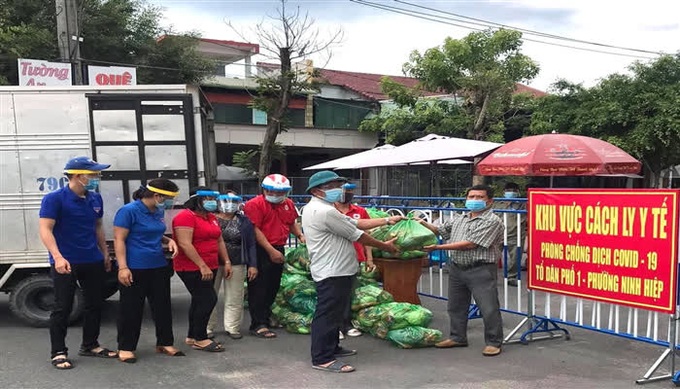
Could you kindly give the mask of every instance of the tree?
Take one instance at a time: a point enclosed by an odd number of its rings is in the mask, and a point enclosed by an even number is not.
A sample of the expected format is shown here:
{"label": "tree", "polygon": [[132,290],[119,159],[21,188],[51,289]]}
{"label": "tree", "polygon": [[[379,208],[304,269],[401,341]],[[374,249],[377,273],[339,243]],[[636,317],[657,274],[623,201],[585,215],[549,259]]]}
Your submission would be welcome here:
{"label": "tree", "polygon": [[535,133],[545,133],[553,131],[585,135],[605,140],[620,147],[643,162],[647,175],[648,184],[654,185],[661,170],[680,163],[680,151],[677,147],[680,142],[680,54],[664,56],[650,63],[637,62],[630,66],[628,75],[612,74],[590,89],[563,80],[552,86],[557,93],[539,100],[532,119],[531,129]]}
{"label": "tree", "polygon": [[[322,38],[320,30],[314,27],[315,21],[306,13],[302,14],[298,6],[292,13],[286,8],[287,0],[282,0],[275,16],[270,16],[271,25],[265,25],[264,20],[255,27],[254,32],[258,39],[262,53],[280,63],[278,71],[258,76],[256,80],[258,84],[257,96],[252,103],[254,107],[267,113],[267,126],[262,144],[258,169],[258,175],[261,180],[270,173],[273,151],[278,134],[288,129],[287,116],[289,104],[294,95],[310,93],[315,88],[313,80],[317,75],[312,69],[297,69],[292,65],[296,61],[303,61],[312,55],[329,51],[331,47],[341,42],[343,35],[342,30],[338,30],[327,38]],[[231,28],[238,33],[236,29],[230,24]]]}
{"label": "tree", "polygon": [[[82,40],[81,55],[85,63],[91,63],[96,65],[119,64],[138,65],[137,77],[139,83],[194,83],[207,75],[214,67],[214,61],[202,57],[196,52],[197,34],[193,33],[175,34],[161,25],[162,13],[160,8],[149,4],[144,0],[82,0],[79,15]],[[0,65],[0,83],[17,84],[17,58],[28,58],[58,60],[59,56],[56,28],[56,10],[53,0],[0,0],[0,45],[3,49]],[[163,34],[168,35],[166,39],[158,40]]]}
{"label": "tree", "polygon": [[[253,175],[258,171],[262,150],[262,145],[257,149],[253,149],[234,153],[233,158],[233,165],[244,169],[248,175]],[[276,160],[280,161],[284,160],[286,154],[284,146],[280,143],[275,143],[274,147],[271,148],[272,160]]]}
{"label": "tree", "polygon": [[429,49],[422,55],[417,50],[411,54],[409,62],[404,65],[404,71],[407,75],[417,78],[425,90],[450,94],[463,97],[462,109],[474,120],[466,127],[468,139],[484,140],[503,129],[502,120],[510,103],[517,83],[530,81],[539,73],[539,67],[531,58],[521,53],[522,41],[520,32],[511,30],[501,29],[471,33],[462,39],[446,38],[442,46]]}

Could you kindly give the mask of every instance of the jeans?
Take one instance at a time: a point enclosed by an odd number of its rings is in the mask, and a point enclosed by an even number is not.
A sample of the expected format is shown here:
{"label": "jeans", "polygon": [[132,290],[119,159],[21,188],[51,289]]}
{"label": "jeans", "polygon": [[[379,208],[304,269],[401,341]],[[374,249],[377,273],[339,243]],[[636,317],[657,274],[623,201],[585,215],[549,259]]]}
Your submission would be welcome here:
{"label": "jeans", "polygon": [[[217,296],[214,289],[213,280],[205,281],[202,280],[200,271],[181,271],[177,273],[191,295],[191,301],[188,314],[189,322],[187,337],[199,341],[204,340],[208,338],[206,329],[211,314],[217,302]],[[215,268],[213,275],[217,272]]]}
{"label": "jeans", "polygon": [[343,276],[341,277],[332,277],[316,282],[317,294],[318,301],[311,326],[311,353],[313,365],[321,365],[335,360],[334,355],[339,348],[339,331],[341,328],[348,303],[351,296],[351,292],[354,276]]}
{"label": "jeans", "polygon": [[[251,320],[250,330],[257,330],[264,327],[269,327],[269,322],[271,315],[271,307],[274,302],[280,287],[281,277],[283,270],[283,264],[273,263],[264,249],[258,245],[257,247],[258,275],[254,280],[248,282],[248,301]],[[274,246],[279,252],[284,253],[284,246]]]}
{"label": "jeans", "polygon": [[136,350],[141,330],[145,300],[148,300],[155,326],[156,338],[156,346],[172,346],[174,342],[172,323],[171,294],[170,281],[172,274],[172,268],[166,267],[151,269],[131,269],[133,282],[129,287],[119,285],[120,296],[118,324],[118,350],[131,351]]}
{"label": "jeans", "polygon": [[[243,318],[244,304],[244,284],[247,273],[247,269],[246,265],[232,265],[232,275],[230,279],[224,279],[224,268],[220,267],[217,272],[214,282],[215,290],[219,300],[220,289],[223,289],[224,309],[223,317],[224,329],[231,334],[236,334],[240,333],[240,326]],[[218,324],[217,306],[212,312],[207,328],[208,333],[214,332]]]}
{"label": "jeans", "polygon": [[503,340],[503,328],[497,286],[497,264],[485,264],[466,270],[462,270],[454,265],[451,268],[449,275],[449,289],[448,312],[450,320],[450,326],[451,340],[462,343],[467,343],[468,311],[472,296],[480,310],[484,325],[484,333],[486,345],[497,347],[501,347]]}
{"label": "jeans", "polygon": [[51,351],[52,358],[60,353],[67,353],[68,349],[65,343],[67,332],[69,317],[71,313],[76,289],[80,286],[83,297],[82,341],[81,350],[89,350],[99,347],[98,338],[100,333],[101,313],[101,308],[103,300],[103,286],[106,274],[103,261],[93,263],[71,264],[71,274],[59,274],[52,265],[50,274],[54,284],[55,302],[50,317],[50,329]]}

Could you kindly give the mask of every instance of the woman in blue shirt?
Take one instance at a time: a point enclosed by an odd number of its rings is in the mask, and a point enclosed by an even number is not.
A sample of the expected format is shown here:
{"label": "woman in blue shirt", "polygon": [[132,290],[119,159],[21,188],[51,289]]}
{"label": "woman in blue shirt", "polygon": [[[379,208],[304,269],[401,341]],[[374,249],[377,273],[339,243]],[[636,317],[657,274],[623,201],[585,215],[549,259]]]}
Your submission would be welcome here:
{"label": "woman in blue shirt", "polygon": [[174,347],[170,291],[170,279],[173,272],[164,254],[163,243],[166,243],[173,256],[178,252],[176,243],[166,236],[165,209],[171,209],[179,192],[178,186],[170,180],[158,178],[139,188],[133,195],[134,201],[125,205],[118,210],[114,219],[114,248],[119,267],[118,278],[120,285],[120,309],[118,323],[118,338],[119,358],[122,362],[131,363],[136,362],[135,352],[140,335],[145,299],[148,299],[156,329],[156,352],[172,356],[185,356],[182,352]]}

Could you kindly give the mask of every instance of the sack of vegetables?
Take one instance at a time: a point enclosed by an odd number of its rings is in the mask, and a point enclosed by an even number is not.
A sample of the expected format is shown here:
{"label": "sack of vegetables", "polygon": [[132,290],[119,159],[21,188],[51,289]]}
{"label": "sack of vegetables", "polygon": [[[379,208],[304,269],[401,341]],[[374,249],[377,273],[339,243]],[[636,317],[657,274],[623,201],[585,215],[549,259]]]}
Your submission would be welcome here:
{"label": "sack of vegetables", "polygon": [[373,249],[373,256],[382,258],[412,259],[426,257],[427,253],[421,250],[424,246],[433,245],[439,243],[436,235],[413,218],[408,218],[397,223],[391,226],[384,226],[376,228],[370,231],[370,235],[376,239],[384,241],[397,238],[395,244],[400,250],[397,254],[392,254],[378,250]]}
{"label": "sack of vegetables", "polygon": [[352,311],[356,311],[373,306],[391,302],[395,301],[394,300],[393,296],[388,292],[376,286],[368,285],[367,286],[363,286],[356,289],[352,299],[351,307]]}
{"label": "sack of vegetables", "polygon": [[370,218],[385,218],[391,216],[386,212],[378,209],[374,207],[369,207],[371,208],[366,208],[366,210]]}
{"label": "sack of vegetables", "polygon": [[308,252],[307,248],[305,244],[299,244],[298,246],[286,252],[285,259],[285,263],[297,269],[307,272],[309,272],[310,266],[310,261]]}
{"label": "sack of vegetables", "polygon": [[434,329],[415,326],[410,326],[403,328],[389,331],[386,338],[398,347],[406,349],[425,347],[429,347],[440,341],[442,339],[442,335],[441,331]]}

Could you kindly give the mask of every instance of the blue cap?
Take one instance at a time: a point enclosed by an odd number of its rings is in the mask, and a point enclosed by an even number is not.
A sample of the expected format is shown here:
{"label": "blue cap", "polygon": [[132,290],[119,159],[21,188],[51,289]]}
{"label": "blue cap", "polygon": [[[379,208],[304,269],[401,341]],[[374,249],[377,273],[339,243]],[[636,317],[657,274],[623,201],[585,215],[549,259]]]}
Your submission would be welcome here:
{"label": "blue cap", "polygon": [[343,185],[343,189],[348,190],[353,190],[357,188],[357,185],[352,183],[347,183]]}
{"label": "blue cap", "polygon": [[316,187],[335,181],[341,181],[345,182],[349,179],[339,176],[334,171],[325,171],[321,171],[316,173],[310,177],[307,192]]}
{"label": "blue cap", "polygon": [[92,172],[98,172],[107,169],[112,165],[106,164],[100,164],[93,160],[89,157],[81,156],[70,159],[66,164],[64,168],[64,173],[75,174],[88,174]]}
{"label": "blue cap", "polygon": [[225,201],[234,201],[241,202],[242,200],[243,199],[239,196],[232,194],[223,194],[225,195],[220,195],[218,198],[218,200]]}

